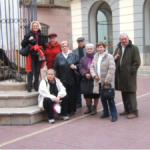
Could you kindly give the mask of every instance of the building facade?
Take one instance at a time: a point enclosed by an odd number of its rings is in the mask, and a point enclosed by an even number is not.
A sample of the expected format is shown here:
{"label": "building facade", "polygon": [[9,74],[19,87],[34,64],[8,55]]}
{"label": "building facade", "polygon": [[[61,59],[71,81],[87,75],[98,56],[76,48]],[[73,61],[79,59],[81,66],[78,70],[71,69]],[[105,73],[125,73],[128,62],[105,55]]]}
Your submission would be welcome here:
{"label": "building facade", "polygon": [[107,46],[107,50],[112,54],[115,49],[119,41],[119,34],[124,32],[128,34],[130,39],[131,40],[133,44],[137,45],[139,47],[142,63],[141,65],[146,65],[146,66],[150,65],[150,58],[149,60],[150,54],[150,0],[72,0],[71,3],[72,28],[72,32],[73,48],[77,47],[76,39],[81,36],[85,37],[86,41],[86,43],[90,42],[94,44],[95,44],[99,41],[101,41],[105,42]]}

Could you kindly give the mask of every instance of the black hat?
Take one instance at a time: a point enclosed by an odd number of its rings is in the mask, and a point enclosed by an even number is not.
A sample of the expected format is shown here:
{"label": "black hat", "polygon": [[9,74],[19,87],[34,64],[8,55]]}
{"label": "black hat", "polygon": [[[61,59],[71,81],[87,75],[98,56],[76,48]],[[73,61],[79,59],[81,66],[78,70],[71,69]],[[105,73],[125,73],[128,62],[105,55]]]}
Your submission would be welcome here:
{"label": "black hat", "polygon": [[78,41],[76,42],[85,40],[85,38],[84,37],[80,37],[76,40]]}

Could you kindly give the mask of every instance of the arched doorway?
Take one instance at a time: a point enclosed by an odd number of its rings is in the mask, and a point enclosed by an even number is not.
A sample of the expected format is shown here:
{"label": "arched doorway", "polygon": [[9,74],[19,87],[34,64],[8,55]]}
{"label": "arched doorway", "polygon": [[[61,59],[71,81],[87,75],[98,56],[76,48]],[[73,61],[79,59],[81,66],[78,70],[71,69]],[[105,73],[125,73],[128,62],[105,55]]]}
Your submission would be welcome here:
{"label": "arched doorway", "polygon": [[107,49],[109,53],[113,53],[113,49],[112,30],[112,12],[110,7],[108,3],[103,1],[99,1],[95,3],[94,3],[90,10],[89,15],[89,41],[94,44],[95,44],[100,41],[104,42],[107,46]]}

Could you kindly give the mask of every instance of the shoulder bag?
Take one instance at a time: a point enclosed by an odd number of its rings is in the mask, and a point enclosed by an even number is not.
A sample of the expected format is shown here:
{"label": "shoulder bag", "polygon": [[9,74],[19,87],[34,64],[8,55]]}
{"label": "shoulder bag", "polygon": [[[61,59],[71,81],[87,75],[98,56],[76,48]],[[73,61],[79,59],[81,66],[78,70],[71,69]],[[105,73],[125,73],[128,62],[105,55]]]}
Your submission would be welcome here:
{"label": "shoulder bag", "polygon": [[27,46],[23,48],[22,46],[22,49],[18,52],[23,56],[28,56],[30,47],[30,44],[27,45]]}
{"label": "shoulder bag", "polygon": [[89,79],[88,80],[85,76],[81,81],[81,94],[92,94],[93,92],[94,83],[94,79],[92,77]]}

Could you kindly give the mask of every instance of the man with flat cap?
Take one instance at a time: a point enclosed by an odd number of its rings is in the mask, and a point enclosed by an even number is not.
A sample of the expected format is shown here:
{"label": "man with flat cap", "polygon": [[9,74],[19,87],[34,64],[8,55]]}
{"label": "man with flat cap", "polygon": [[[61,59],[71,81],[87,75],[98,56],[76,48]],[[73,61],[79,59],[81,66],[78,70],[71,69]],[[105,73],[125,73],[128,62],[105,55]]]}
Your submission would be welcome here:
{"label": "man with flat cap", "polygon": [[48,69],[52,69],[53,67],[54,60],[56,55],[60,53],[61,51],[60,46],[56,38],[57,36],[57,34],[56,33],[52,33],[48,35],[49,41],[49,42],[45,44],[46,46],[45,54],[46,58],[46,62]]}
{"label": "man with flat cap", "polygon": [[[78,48],[74,49],[73,52],[77,54],[79,58],[80,61],[82,57],[86,55],[85,42],[85,38],[83,37],[79,37],[77,40]],[[83,107],[82,106],[81,91],[81,83],[82,77],[80,77],[78,86],[77,101],[77,108]]]}

